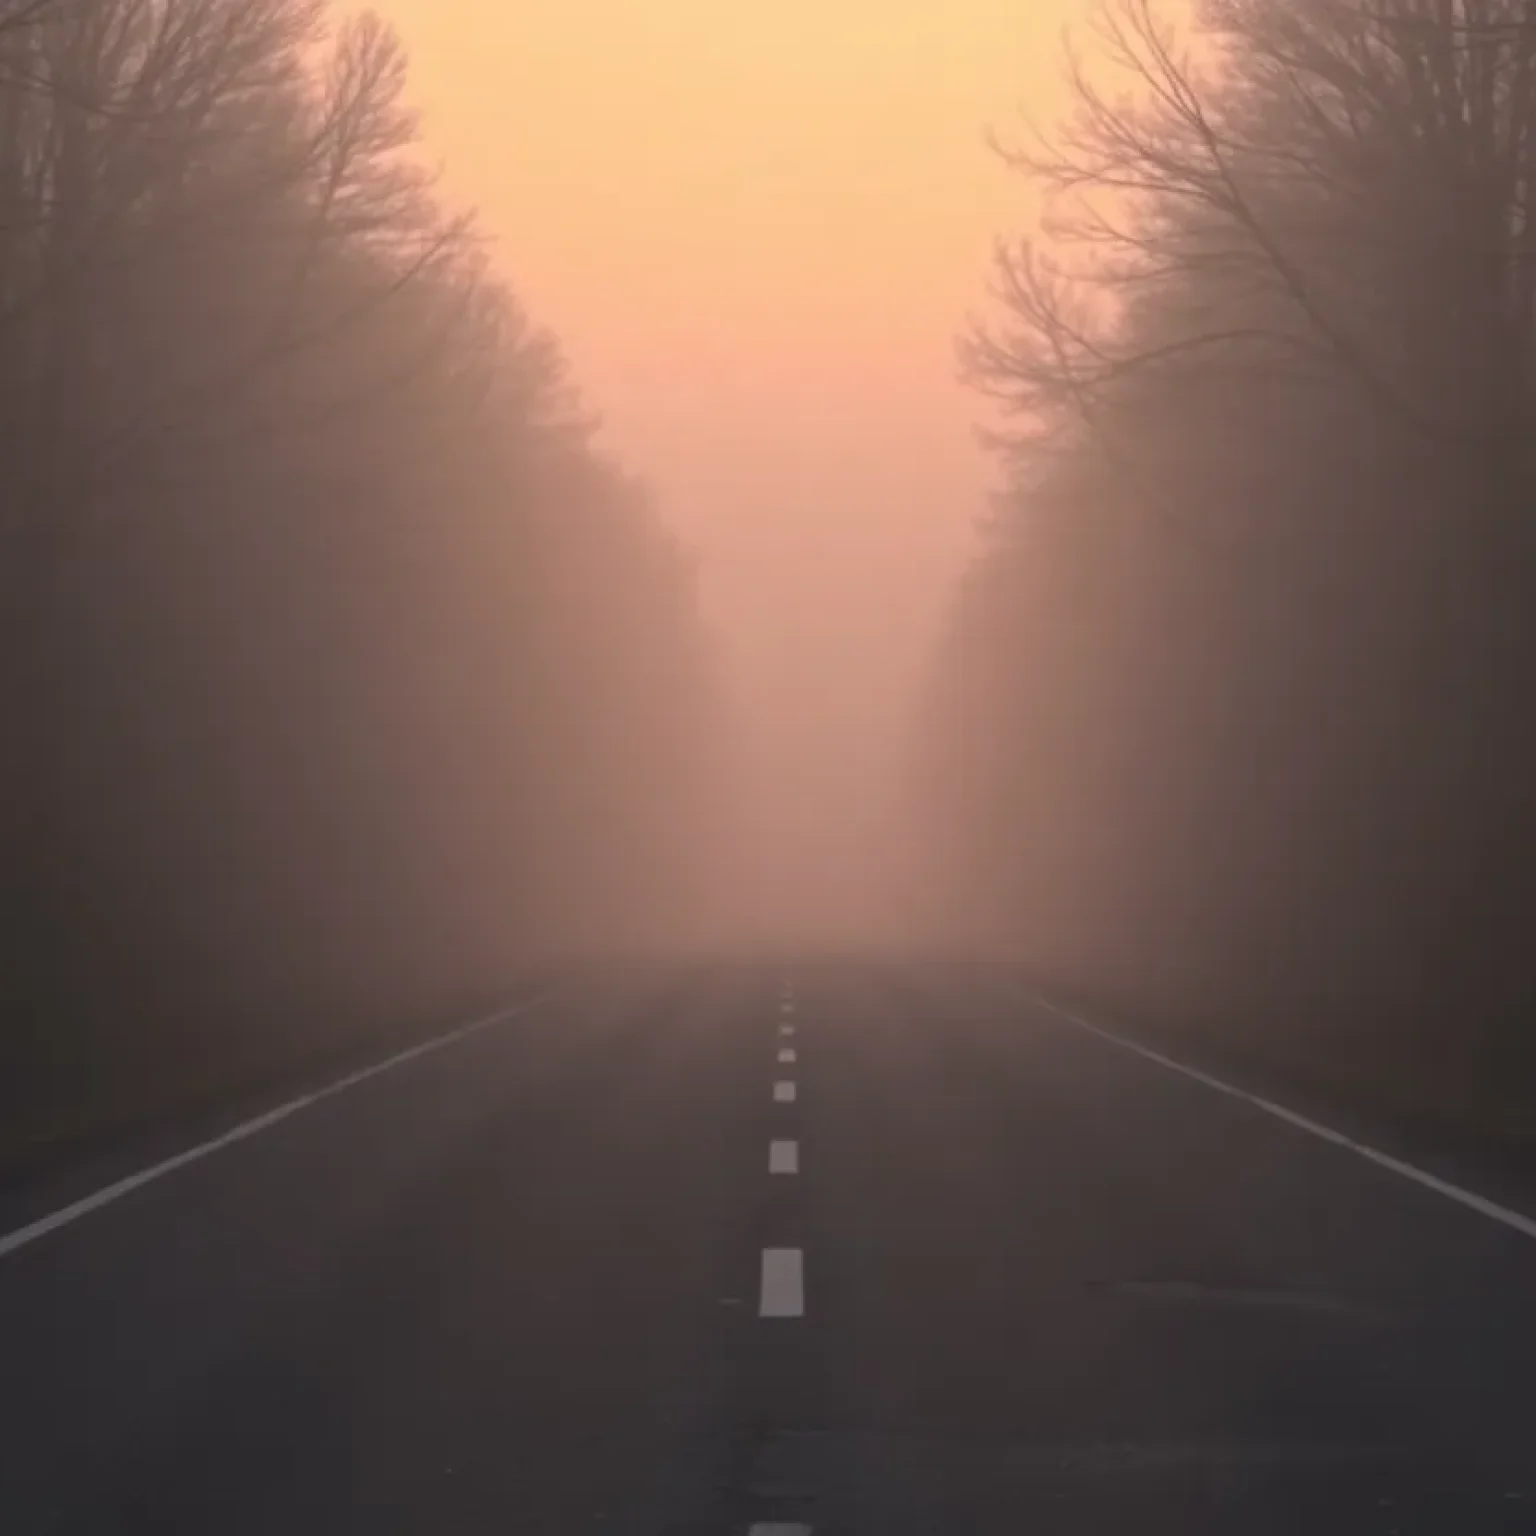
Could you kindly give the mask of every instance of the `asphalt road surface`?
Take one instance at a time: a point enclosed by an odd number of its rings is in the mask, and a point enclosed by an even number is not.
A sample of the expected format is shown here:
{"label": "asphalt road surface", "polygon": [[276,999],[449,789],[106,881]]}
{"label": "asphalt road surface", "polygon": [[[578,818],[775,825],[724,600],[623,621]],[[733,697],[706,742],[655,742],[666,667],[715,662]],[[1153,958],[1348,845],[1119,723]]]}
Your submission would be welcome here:
{"label": "asphalt road surface", "polygon": [[462,1533],[565,1536],[1106,1536],[1110,1533],[1396,1536],[1536,1531],[1536,1238],[1511,1215],[1469,1204],[1031,1003],[995,972],[824,966],[573,977],[549,997],[257,1125],[126,1190],[112,1187],[131,1167],[55,1176],[0,1200],[0,1531],[121,1536],[458,1536]]}

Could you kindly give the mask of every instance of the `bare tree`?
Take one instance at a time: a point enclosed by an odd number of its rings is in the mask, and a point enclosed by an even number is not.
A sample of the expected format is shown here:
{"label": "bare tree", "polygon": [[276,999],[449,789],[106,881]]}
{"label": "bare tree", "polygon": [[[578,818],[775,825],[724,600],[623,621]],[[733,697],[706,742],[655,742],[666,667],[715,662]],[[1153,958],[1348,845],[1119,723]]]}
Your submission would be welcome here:
{"label": "bare tree", "polygon": [[1463,473],[1471,456],[1482,480],[1529,484],[1533,278],[1529,235],[1536,45],[1523,0],[1470,0],[1450,10],[1420,1],[1309,0],[1287,7],[1242,0],[1208,6],[1199,65],[1146,0],[1114,0],[1100,12],[1096,35],[1113,68],[1134,82],[1130,95],[1113,97],[1074,59],[1070,75],[1077,112],[1066,129],[1006,152],[1011,163],[1046,186],[1054,203],[1048,238],[1002,246],[996,259],[1002,323],[974,326],[964,348],[971,379],[1048,432],[1064,411],[1088,423],[1115,452],[1130,453],[1117,405],[1134,390],[1139,411],[1153,392],[1258,376],[1355,392],[1393,429],[1438,444]]}
{"label": "bare tree", "polygon": [[422,161],[396,39],[373,17],[336,22],[318,0],[0,0],[0,691],[8,727],[0,737],[0,1082],[19,1099],[0,1105],[7,1136],[29,1134],[27,1114],[95,1116],[95,1082],[139,1108],[180,1086],[207,1086],[497,994],[529,955],[659,919],[690,879],[685,849],[711,722],[710,688],[687,562],[655,522],[644,490],[606,459],[557,345],[500,282],[472,220],[444,206]]}
{"label": "bare tree", "polygon": [[[1039,234],[998,248],[994,311],[961,342],[967,377],[1000,407],[1005,494],[977,579],[961,595],[934,702],[933,752],[959,871],[1012,939],[1190,1011],[1252,1022],[1270,1051],[1324,1064],[1341,1037],[1387,1081],[1407,1061],[1420,1092],[1434,1092],[1435,1073],[1498,1059],[1509,1091],[1536,1080],[1521,1010],[1532,988],[1523,932],[1536,834],[1526,789],[1536,758],[1528,701],[1536,684],[1532,208],[1536,168],[1536,10],[1525,0],[1212,0],[1182,37],[1153,0],[1109,0],[1096,21],[1097,54],[1068,57],[1071,117],[1004,153],[1048,198]],[[1477,1025],[1446,1023],[1446,997],[1481,997]],[[1478,1092],[1504,1091],[1484,1069]]]}

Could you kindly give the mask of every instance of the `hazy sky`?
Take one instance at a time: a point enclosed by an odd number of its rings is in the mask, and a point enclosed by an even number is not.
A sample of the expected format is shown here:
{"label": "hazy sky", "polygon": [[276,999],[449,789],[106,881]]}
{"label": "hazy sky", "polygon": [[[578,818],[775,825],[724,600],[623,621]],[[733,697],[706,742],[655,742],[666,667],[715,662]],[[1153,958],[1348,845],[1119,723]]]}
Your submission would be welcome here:
{"label": "hazy sky", "polygon": [[765,781],[783,787],[769,844],[788,868],[807,844],[820,849],[815,879],[827,897],[870,876],[859,826],[883,814],[872,793],[894,748],[894,725],[992,472],[970,435],[977,405],[954,383],[953,334],[984,295],[990,240],[1024,219],[1024,195],[984,145],[988,124],[1007,128],[1021,103],[1049,115],[1057,103],[1058,35],[1082,0],[382,0],[409,47],[425,133],[454,197],[479,206],[517,289],[537,317],[557,330],[613,447],[656,488],[664,514],[700,553],[706,599],[758,738]]}

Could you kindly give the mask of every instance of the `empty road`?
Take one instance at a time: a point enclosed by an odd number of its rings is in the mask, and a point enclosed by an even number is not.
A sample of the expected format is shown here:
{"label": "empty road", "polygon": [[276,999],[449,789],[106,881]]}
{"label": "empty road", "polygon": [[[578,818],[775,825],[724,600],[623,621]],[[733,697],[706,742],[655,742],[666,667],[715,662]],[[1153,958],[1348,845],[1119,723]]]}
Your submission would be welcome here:
{"label": "empty road", "polygon": [[1479,1208],[1032,1002],[1001,972],[821,965],[576,976],[414,1054],[211,1144],[206,1126],[140,1164],[59,1171],[0,1198],[0,1408],[0,1532],[125,1536],[469,1536],[798,1536],[1451,1535],[1536,1531],[1536,1239],[1513,1212]]}

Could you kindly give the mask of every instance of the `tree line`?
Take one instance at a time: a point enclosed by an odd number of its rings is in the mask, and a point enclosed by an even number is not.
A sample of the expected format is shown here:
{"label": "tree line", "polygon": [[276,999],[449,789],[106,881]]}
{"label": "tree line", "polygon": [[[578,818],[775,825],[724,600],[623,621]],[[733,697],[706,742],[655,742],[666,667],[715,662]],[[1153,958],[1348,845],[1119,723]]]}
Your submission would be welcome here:
{"label": "tree line", "polygon": [[687,556],[661,531],[645,488],[604,454],[555,342],[499,280],[474,222],[445,205],[423,165],[398,40],[371,15],[341,21],[322,0],[2,0],[0,15],[0,692],[6,706],[0,744],[0,1111],[12,1148],[152,1099],[234,1080],[496,997],[532,958],[639,942],[687,896],[698,870],[697,807],[708,786],[714,694]]}
{"label": "tree line", "polygon": [[983,551],[956,602],[926,703],[925,774],[939,811],[933,872],[961,932],[1052,974],[1310,1071],[1415,1101],[1518,1114],[1536,1088],[1530,917],[1536,909],[1536,226],[1536,5],[1529,0],[1202,0],[1179,26],[1158,0],[1110,0],[1096,13],[1094,47],[1066,57],[1071,113],[998,148],[1044,200],[1039,230],[998,246],[992,307],[962,339],[965,375],[992,403],[1002,485]]}

